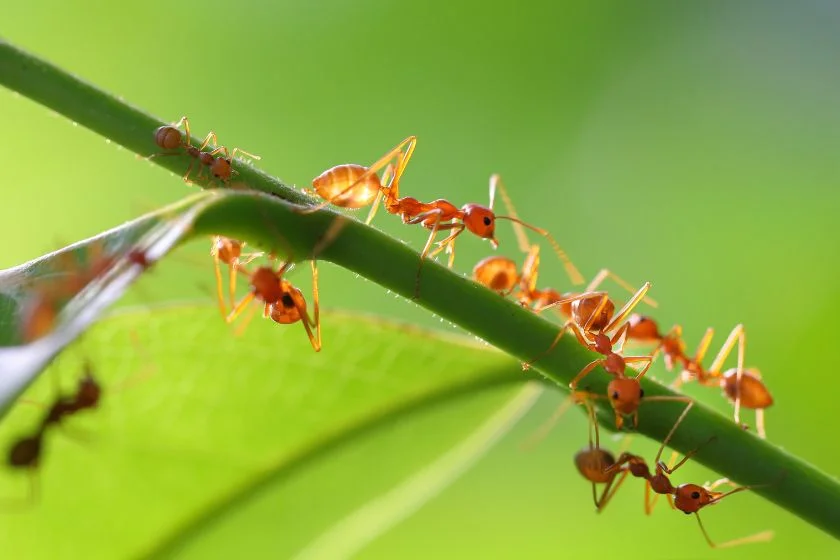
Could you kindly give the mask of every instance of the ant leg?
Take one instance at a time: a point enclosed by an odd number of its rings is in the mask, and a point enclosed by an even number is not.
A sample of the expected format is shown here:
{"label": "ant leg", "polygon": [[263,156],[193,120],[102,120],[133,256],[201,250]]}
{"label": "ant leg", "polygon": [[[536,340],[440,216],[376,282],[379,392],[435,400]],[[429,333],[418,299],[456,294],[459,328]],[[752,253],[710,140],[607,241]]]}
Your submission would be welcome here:
{"label": "ant leg", "polygon": [[256,160],[261,160],[260,156],[250,153],[242,149],[238,148],[233,148],[230,155],[231,160],[235,159],[238,152],[248,158]]}
{"label": "ant leg", "polygon": [[[683,421],[692,407],[694,406],[694,401],[687,397],[653,396],[651,397],[644,397],[643,400],[648,401],[674,401],[687,402],[687,405],[675,422],[667,435],[663,441],[654,461],[659,465],[662,453],[678,427]],[[665,471],[669,475],[675,470],[681,466],[703,446],[701,446],[686,454],[682,461],[672,468],[666,466]]]}
{"label": "ant leg", "polygon": [[[309,317],[305,304],[296,304],[298,311],[301,316],[303,325],[311,343],[315,351],[318,352],[322,349],[321,338],[319,306],[318,276],[316,262],[315,260],[311,260],[314,310],[313,311],[314,319]],[[313,327],[315,332],[313,335]]]}
{"label": "ant leg", "polygon": [[229,279],[228,284],[229,300],[231,309],[234,307],[236,298],[236,289],[237,269],[239,268],[240,262],[237,257],[229,266]]}
{"label": "ant leg", "polygon": [[[598,318],[606,305],[609,301],[608,295],[604,292],[598,304],[592,313],[588,317],[586,322],[583,326],[583,330],[586,332],[590,332],[592,323]],[[607,332],[606,329],[602,329],[602,333]]]}
{"label": "ant leg", "polygon": [[647,373],[652,364],[652,360],[650,356],[628,356],[624,358],[625,363],[637,363],[644,362],[645,364],[639,372],[634,379],[639,380]]}
{"label": "ant leg", "polygon": [[756,409],[756,422],[758,435],[763,439],[766,439],[766,434],[764,416],[764,409]]}
{"label": "ant leg", "polygon": [[[587,292],[573,295],[550,303],[534,309],[534,313],[539,313],[565,304],[590,297],[605,296],[606,292]],[[574,322],[570,320],[569,322]]]}
{"label": "ant leg", "polygon": [[245,295],[240,301],[231,311],[226,317],[225,319],[227,323],[232,323],[236,318],[247,306],[247,305],[253,301],[255,297],[255,293],[252,291]]}
{"label": "ant leg", "polygon": [[734,327],[726,341],[725,341],[718,354],[707,371],[710,373],[719,374],[724,362],[729,355],[736,342],[740,342],[740,340],[743,336],[743,324],[739,324]]}
{"label": "ant leg", "polygon": [[[309,255],[311,260],[313,260],[335,241],[343,228],[347,225],[348,221],[344,216],[338,216],[332,220],[332,221],[326,230],[318,240]],[[289,260],[292,260],[290,255]]]}
{"label": "ant leg", "polygon": [[[586,288],[585,291],[594,291],[602,282],[608,278],[612,278],[614,282],[631,294],[635,293],[636,289],[630,284],[607,268],[604,268],[599,271]],[[645,297],[643,301],[652,307],[658,307],[658,303],[651,298]]]}
{"label": "ant leg", "polygon": [[257,306],[251,306],[248,311],[245,317],[237,326],[234,331],[234,336],[238,337],[242,336],[250,323],[253,319],[255,315],[257,310]]}
{"label": "ant leg", "polygon": [[723,363],[730,353],[737,340],[738,346],[737,368],[735,390],[735,404],[734,417],[736,424],[740,425],[740,408],[741,402],[740,393],[743,371],[743,367],[745,347],[745,334],[742,324],[738,324],[733,329],[709,369],[708,372],[716,376],[720,375]]}
{"label": "ant leg", "polygon": [[595,368],[604,363],[604,359],[598,359],[591,362],[580,371],[574,379],[570,382],[569,387],[574,390],[577,386],[579,382],[595,369]]}
{"label": "ant leg", "polygon": [[[416,140],[416,136],[410,136],[404,140],[369,167],[357,180],[337,194],[321,203],[314,206],[294,211],[300,214],[307,214],[319,211],[340,198],[391,162],[394,157],[401,156],[399,160],[393,181],[388,193],[389,198],[398,198],[398,181],[414,150]],[[402,147],[408,146],[404,153]]]}
{"label": "ant leg", "polygon": [[[366,225],[369,225],[376,214],[381,204],[384,191],[381,188],[377,193],[365,222]],[[393,182],[393,177],[394,169],[393,164],[389,164],[384,171],[380,182],[383,186],[387,183],[387,188],[389,188]]]}
{"label": "ant leg", "polygon": [[[567,329],[577,327],[576,323],[570,320],[562,326],[548,348],[537,356],[521,364],[523,371],[529,370],[535,362],[550,354],[562,338]],[[588,347],[588,344],[579,332],[575,330],[575,334],[579,340],[583,345]],[[551,306],[544,306],[541,310],[546,309]]]}
{"label": "ant leg", "polygon": [[[212,141],[213,145],[216,146],[218,145],[218,141],[217,136],[214,131],[210,131],[206,136],[200,145],[198,149],[199,152],[203,151]],[[225,153],[227,153],[227,149],[223,147],[214,149],[211,153],[211,155],[215,155],[221,149],[219,148],[224,148]]]}
{"label": "ant leg", "polygon": [[[223,292],[223,284],[221,272],[221,262],[217,253],[213,253],[215,275],[217,290],[217,300],[221,314],[223,318],[227,316],[228,312],[224,299]],[[232,281],[235,277],[235,271],[231,279]],[[234,307],[232,302],[231,309]]]}
{"label": "ant leg", "polygon": [[[452,268],[454,261],[454,239],[461,234],[464,228],[462,224],[452,224],[457,227],[452,228],[454,231],[448,235],[445,239],[437,243],[438,247],[432,251],[429,255],[430,258],[435,256],[445,249],[450,255],[448,264],[448,268]],[[462,226],[459,228],[456,226]]]}
{"label": "ant leg", "polygon": [[695,513],[698,523],[706,541],[711,548],[727,548],[747,544],[762,542],[766,542],[772,539],[774,535],[773,531],[768,530],[746,537],[735,539],[716,545],[710,538],[701,520],[698,512]]}
{"label": "ant leg", "polygon": [[524,451],[530,451],[540,443],[552,430],[561,417],[568,411],[572,404],[576,403],[574,394],[570,394],[567,398],[563,400],[550,417],[522,444],[521,449]]}
{"label": "ant leg", "polygon": [[189,166],[185,174],[182,178],[185,183],[189,185],[193,183],[189,180],[189,177],[193,169],[194,161],[191,161]]}
{"label": "ant leg", "polygon": [[[652,512],[658,500],[659,494],[651,491],[650,481],[646,479],[645,486],[645,502],[644,507],[646,515],[650,515]],[[653,497],[650,495],[653,494]]]}
{"label": "ant leg", "polygon": [[189,146],[191,139],[191,135],[188,118],[186,116],[182,116],[180,120],[172,125],[175,129],[179,128],[184,127],[185,135],[185,144]]}
{"label": "ant leg", "polygon": [[607,484],[602,493],[600,498],[596,502],[597,513],[600,513],[616,493],[629,474],[629,470],[624,470],[617,478],[617,483],[615,478],[611,479]]}
{"label": "ant leg", "polygon": [[605,333],[611,332],[616,326],[625,321],[632,311],[644,297],[651,286],[650,282],[646,282],[616,314],[611,322],[601,331]]}

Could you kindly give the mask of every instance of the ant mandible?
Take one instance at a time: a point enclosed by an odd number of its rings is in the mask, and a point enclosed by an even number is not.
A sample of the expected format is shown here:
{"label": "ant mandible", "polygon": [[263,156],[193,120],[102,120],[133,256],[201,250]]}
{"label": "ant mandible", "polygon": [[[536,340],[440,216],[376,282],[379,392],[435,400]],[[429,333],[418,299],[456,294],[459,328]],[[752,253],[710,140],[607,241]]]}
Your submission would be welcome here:
{"label": "ant mandible", "polygon": [[[421,254],[420,268],[426,256],[433,257],[444,250],[449,254],[448,267],[453,267],[455,255],[454,241],[465,229],[481,238],[488,239],[494,248],[499,247],[495,235],[495,223],[498,218],[515,221],[544,236],[564,263],[573,283],[580,284],[583,280],[579,272],[549,232],[526,223],[513,216],[496,215],[492,210],[496,191],[507,194],[498,174],[491,175],[489,193],[490,202],[488,207],[473,203],[464,204],[460,209],[443,198],[425,204],[414,197],[399,197],[399,181],[416,146],[416,137],[411,135],[369,167],[352,164],[342,164],[329,169],[313,180],[313,188],[326,201],[313,207],[297,211],[305,214],[317,211],[331,204],[349,208],[360,208],[374,202],[365,223],[370,223],[379,208],[379,203],[384,197],[384,205],[387,212],[401,217],[404,223],[409,225],[420,224],[431,231]],[[430,249],[439,231],[450,231],[449,235],[437,244],[437,249]],[[375,175],[385,167],[381,180]],[[419,271],[415,293],[419,291]],[[397,157],[396,167],[391,161]]]}
{"label": "ant mandible", "polygon": [[[655,461],[655,474],[651,473],[647,464],[643,458],[629,453],[623,453],[616,462],[605,470],[605,476],[628,472],[636,478],[646,479],[645,498],[645,513],[650,514],[655,506],[658,496],[665,495],[672,507],[686,514],[695,514],[701,530],[709,546],[716,548],[721,548],[771,540],[773,535],[772,531],[766,531],[753,535],[729,541],[716,545],[709,536],[699,515],[699,509],[718,503],[728,496],[763,485],[739,486],[724,478],[707,485],[684,484],[674,487],[669,477],[699,451],[700,447],[696,448],[685,455],[679,462],[672,466],[667,465],[661,460],[662,452],[693,405],[689,405],[680,415],[659,448]],[[719,492],[714,489],[724,485],[734,486],[727,492]],[[706,443],[715,439],[713,435]],[[655,495],[651,500],[651,489]]]}
{"label": "ant mandible", "polygon": [[[160,147],[166,150],[176,150],[182,147],[188,155],[207,168],[214,177],[224,182],[229,181],[233,173],[232,163],[238,153],[259,161],[260,157],[238,148],[234,148],[231,153],[226,146],[218,146],[209,151],[203,151],[212,143],[215,147],[218,141],[216,134],[212,131],[208,133],[198,148],[192,145],[188,118],[184,115],[176,124],[160,126],[155,132],[155,143]],[[185,183],[190,183],[189,177],[193,167],[192,161],[183,179]],[[177,155],[178,151],[159,154],[152,154],[149,158],[164,155]],[[185,136],[179,130],[183,125]],[[216,157],[221,153],[224,157]]]}

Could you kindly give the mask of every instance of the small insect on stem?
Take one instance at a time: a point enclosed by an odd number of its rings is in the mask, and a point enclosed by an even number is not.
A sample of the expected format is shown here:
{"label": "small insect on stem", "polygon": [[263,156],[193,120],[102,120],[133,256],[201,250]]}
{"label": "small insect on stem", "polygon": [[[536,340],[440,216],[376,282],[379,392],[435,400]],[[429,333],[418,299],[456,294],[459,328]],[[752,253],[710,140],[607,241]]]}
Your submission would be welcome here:
{"label": "small insect on stem", "polygon": [[[225,183],[229,181],[236,171],[232,167],[232,163],[238,153],[259,161],[259,156],[247,152],[239,148],[235,148],[230,152],[226,146],[217,146],[217,136],[213,131],[209,132],[197,149],[191,142],[191,136],[188,117],[184,116],[176,123],[159,127],[155,132],[155,143],[168,152],[153,154],[146,159],[162,156],[186,154],[193,158],[187,171],[183,177],[184,182],[191,184],[190,177],[195,162],[208,169],[211,175]],[[200,168],[198,176],[199,181],[204,169]],[[205,151],[212,142],[213,148]],[[180,130],[183,126],[184,134]]]}
{"label": "small insect on stem", "polygon": [[[708,369],[703,368],[702,363],[715,331],[711,328],[707,329],[698,346],[695,356],[683,363],[683,370],[672,386],[679,387],[682,383],[694,380],[705,386],[720,387],[725,397],[734,404],[734,421],[741,426],[740,411],[741,407],[755,410],[758,435],[762,438],[766,437],[764,410],[773,404],[773,397],[762,380],[760,373],[756,368],[744,368],[746,337],[743,325],[738,324],[732,330]],[[737,343],[738,349],[736,367],[723,371],[723,365]]]}
{"label": "small insect on stem", "polygon": [[[254,301],[263,303],[263,316],[269,318],[279,324],[290,324],[301,322],[316,353],[321,350],[320,305],[316,257],[335,240],[346,223],[346,218],[339,216],[334,220],[313,250],[310,256],[313,290],[313,316],[309,315],[305,298],[300,290],[283,277],[291,268],[294,261],[291,249],[279,233],[276,234],[278,240],[286,245],[287,258],[276,268],[272,266],[260,266],[253,270],[248,269],[247,263],[237,262],[233,270],[247,277],[251,288],[249,292],[228,310],[221,286],[221,276],[218,266],[219,261],[224,262],[222,257],[217,257],[217,293],[218,303],[226,322],[231,323]],[[228,256],[236,254],[236,248],[241,248],[241,242],[225,238],[217,237],[214,241],[214,247],[225,247],[232,250]],[[253,315],[249,315],[239,330],[242,331]]]}

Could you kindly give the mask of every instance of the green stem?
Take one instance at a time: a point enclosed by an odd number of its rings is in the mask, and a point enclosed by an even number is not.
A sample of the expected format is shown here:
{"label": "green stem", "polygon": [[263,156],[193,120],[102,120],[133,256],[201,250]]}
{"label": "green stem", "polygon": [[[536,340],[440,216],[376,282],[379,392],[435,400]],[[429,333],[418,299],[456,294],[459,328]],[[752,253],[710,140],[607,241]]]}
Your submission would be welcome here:
{"label": "green stem", "polygon": [[[154,141],[154,132],[158,127],[167,124],[65,71],[0,39],[0,83],[65,116],[72,121],[79,124],[144,157],[164,152]],[[308,199],[303,194],[279,180],[243,162],[237,160],[233,166],[236,172],[235,181],[229,186],[266,192],[294,202],[303,202]],[[189,156],[182,152],[178,155],[154,158],[150,161],[182,176],[193,162]],[[191,179],[200,186],[209,188],[218,187],[219,183],[208,178],[209,173],[204,173],[205,178],[198,178],[197,168],[191,175]],[[198,148],[201,137],[193,132],[192,144]]]}
{"label": "green stem", "polygon": [[[669,444],[682,452],[693,450],[714,435],[716,440],[700,448],[695,460],[742,484],[768,484],[754,491],[840,539],[840,483],[812,466],[735,425],[731,420],[697,403]],[[0,43],[0,82],[145,156],[158,150],[152,140],[153,131],[161,123],[76,78],[5,43]],[[541,354],[555,337],[557,326],[436,263],[428,261],[423,264],[421,292],[417,303],[523,361]],[[218,199],[201,214],[191,235],[224,234],[285,252],[285,239],[298,257],[308,255],[338,215],[328,210],[304,216],[279,198],[252,192],[219,194]],[[319,257],[349,269],[407,298],[413,297],[419,262],[418,255],[404,244],[356,221],[348,221],[338,237]],[[538,362],[539,372],[563,387],[591,359],[592,355],[568,337],[559,343],[554,352]],[[661,442],[684,407],[679,403],[642,403],[638,431]],[[251,167],[237,164],[244,186],[297,202],[304,200],[301,194]],[[585,380],[588,390],[604,393],[609,376],[598,370]],[[155,162],[179,173],[186,169],[188,157],[156,158]],[[677,395],[661,384],[646,379],[641,382],[646,395]]]}

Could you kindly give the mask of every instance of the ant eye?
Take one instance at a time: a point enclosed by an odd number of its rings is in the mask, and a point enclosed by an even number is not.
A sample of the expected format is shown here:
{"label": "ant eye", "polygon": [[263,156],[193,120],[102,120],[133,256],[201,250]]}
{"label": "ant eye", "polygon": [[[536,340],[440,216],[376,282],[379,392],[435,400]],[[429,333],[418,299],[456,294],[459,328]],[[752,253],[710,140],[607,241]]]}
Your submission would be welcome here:
{"label": "ant eye", "polygon": [[642,398],[644,397],[644,390],[640,388],[639,397]]}
{"label": "ant eye", "polygon": [[289,308],[294,306],[294,302],[292,298],[289,294],[285,294],[282,298],[282,302],[284,306],[284,307]]}
{"label": "ant eye", "polygon": [[700,493],[696,491],[694,493],[693,491],[691,495],[692,499],[699,499],[700,497]]}
{"label": "ant eye", "polygon": [[492,222],[491,218],[487,216],[485,216],[483,220],[484,225],[486,226],[490,226]]}
{"label": "ant eye", "polygon": [[617,400],[619,398],[619,394],[618,391],[614,391],[612,394],[612,399]]}

